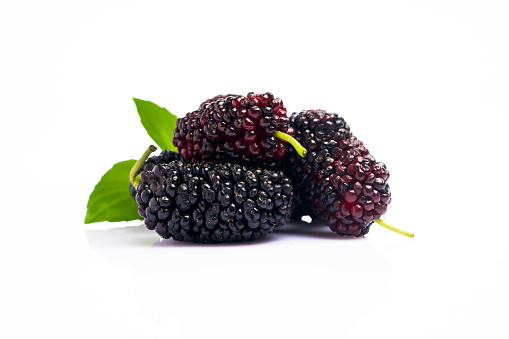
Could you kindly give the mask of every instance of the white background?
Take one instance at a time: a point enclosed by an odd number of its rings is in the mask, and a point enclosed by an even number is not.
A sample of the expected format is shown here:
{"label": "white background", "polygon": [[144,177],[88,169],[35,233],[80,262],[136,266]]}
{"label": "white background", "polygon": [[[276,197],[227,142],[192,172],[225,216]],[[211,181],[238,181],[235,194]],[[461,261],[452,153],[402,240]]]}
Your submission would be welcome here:
{"label": "white background", "polygon": [[[509,9],[506,1],[313,1],[2,1],[0,8],[0,66],[2,186],[0,337],[5,338],[319,338],[507,338],[508,272],[508,171],[506,130],[509,126]],[[202,100],[220,93],[272,92],[283,100],[289,112],[318,108],[340,113],[379,161],[387,163],[393,197],[385,221],[417,234],[412,240],[375,225],[365,238],[341,239],[319,224],[293,223],[262,241],[239,245],[205,246],[162,241],[138,222],[83,225],[88,196],[103,173],[116,162],[139,157],[151,141],[139,122],[132,97],[151,100],[180,116],[196,108]]]}

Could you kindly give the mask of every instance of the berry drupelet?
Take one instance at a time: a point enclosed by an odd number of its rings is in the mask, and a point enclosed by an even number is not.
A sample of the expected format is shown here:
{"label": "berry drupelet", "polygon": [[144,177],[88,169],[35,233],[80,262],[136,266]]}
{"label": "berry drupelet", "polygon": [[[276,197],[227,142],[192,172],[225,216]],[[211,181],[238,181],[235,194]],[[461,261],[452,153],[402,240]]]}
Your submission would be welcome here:
{"label": "berry drupelet", "polygon": [[274,97],[271,93],[255,94],[251,92],[245,96],[236,95],[218,96],[204,102],[198,110],[188,113],[185,117],[177,119],[177,124],[174,134],[173,142],[185,160],[193,163],[198,162],[211,162],[218,163],[225,162],[266,164],[281,159],[287,151],[287,145],[285,140],[280,139],[288,130],[288,121],[286,109],[281,100]]}
{"label": "berry drupelet", "polygon": [[220,99],[225,99],[230,96],[235,97],[240,96],[238,95],[234,94],[230,94],[222,95],[220,94],[215,96],[210,99],[205,100],[200,106],[200,107],[205,104],[209,104],[216,101]]}
{"label": "berry drupelet", "polygon": [[[151,171],[155,165],[163,163],[169,163],[175,160],[182,160],[182,156],[178,153],[170,150],[165,150],[158,155],[153,156],[147,159],[140,168],[136,171],[135,175],[139,175],[142,171]],[[130,183],[129,188],[131,195],[134,199],[136,194],[136,190],[134,186]]]}
{"label": "berry drupelet", "polygon": [[139,213],[148,229],[154,230],[163,238],[181,241],[205,243],[217,243],[229,241],[250,241],[265,236],[274,230],[284,225],[289,219],[293,205],[293,189],[290,181],[283,172],[249,167],[237,164],[225,163],[219,164],[203,163],[187,164],[181,161],[174,161],[168,164],[158,164],[150,171],[142,172],[140,182],[137,187],[136,201],[139,206]]}
{"label": "berry drupelet", "polygon": [[340,117],[335,113],[329,113],[324,110],[309,110],[298,113],[294,113],[290,118],[290,126],[299,133],[299,137],[302,141],[302,145],[309,151],[314,151],[334,147],[341,141],[347,139],[351,136],[350,128],[342,117]]}
{"label": "berry drupelet", "polygon": [[[294,113],[290,119],[290,124],[295,131],[295,138],[310,151],[305,158],[298,157],[291,148],[285,158],[286,167],[290,168],[289,177],[295,182],[296,190],[302,190],[317,217],[324,221],[331,229],[340,235],[347,235],[360,236],[368,233],[373,220],[379,219],[386,211],[391,199],[390,189],[387,183],[390,174],[383,163],[377,162],[362,142],[352,135],[348,126],[343,119],[336,114],[326,112],[322,110],[312,110],[299,113]],[[303,207],[296,206],[296,210]]]}

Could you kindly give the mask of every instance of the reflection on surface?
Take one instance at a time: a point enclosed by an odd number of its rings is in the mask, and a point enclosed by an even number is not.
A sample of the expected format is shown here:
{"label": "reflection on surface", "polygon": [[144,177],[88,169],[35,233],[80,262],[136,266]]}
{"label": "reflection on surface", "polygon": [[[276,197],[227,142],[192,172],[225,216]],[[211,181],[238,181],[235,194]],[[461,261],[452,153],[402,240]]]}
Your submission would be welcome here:
{"label": "reflection on surface", "polygon": [[[372,247],[366,238],[341,238],[319,223],[299,222],[289,224],[265,238],[249,243],[210,245],[182,243],[171,240],[160,241],[156,233],[146,229],[144,225],[109,229],[100,231],[85,230],[90,247],[107,260],[132,270],[133,276],[132,284],[136,309],[157,327],[169,322],[180,329],[184,337],[208,338],[211,332],[227,326],[229,333],[238,333],[243,338],[261,338],[267,336],[268,331],[275,337],[317,338],[338,337],[347,335],[363,316],[377,309],[390,294],[391,270],[383,258]],[[325,324],[321,328],[315,324]]]}
{"label": "reflection on surface", "polygon": [[116,246],[150,246],[154,241],[154,233],[149,231],[143,224],[138,226],[133,226],[113,228],[105,230],[85,230],[85,234],[91,247]]}
{"label": "reflection on surface", "polygon": [[171,239],[162,239],[153,231],[148,230],[144,225],[112,228],[104,230],[84,230],[89,243],[92,247],[111,246],[149,246],[164,247],[171,246],[175,247],[212,246],[212,247],[258,245],[267,243],[283,239],[287,239],[297,237],[307,237],[323,239],[327,239],[335,241],[346,241],[348,240],[361,241],[363,237],[358,238],[350,237],[340,237],[319,221],[309,223],[303,221],[299,222],[291,222],[270,234],[266,237],[250,242],[227,243],[217,244],[199,244],[182,242],[178,242]]}

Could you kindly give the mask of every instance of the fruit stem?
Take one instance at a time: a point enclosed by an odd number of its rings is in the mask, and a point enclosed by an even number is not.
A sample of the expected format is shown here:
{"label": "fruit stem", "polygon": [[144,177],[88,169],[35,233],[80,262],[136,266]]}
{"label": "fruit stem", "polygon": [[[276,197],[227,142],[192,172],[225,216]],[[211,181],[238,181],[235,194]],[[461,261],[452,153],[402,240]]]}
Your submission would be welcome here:
{"label": "fruit stem", "polygon": [[384,222],[383,220],[379,219],[374,219],[375,222],[384,227],[390,230],[406,236],[411,238],[414,237],[414,234],[399,229]]}
{"label": "fruit stem", "polygon": [[296,139],[289,135],[283,132],[279,131],[275,131],[273,135],[278,138],[286,141],[290,143],[295,149],[300,156],[303,157],[307,154],[307,151]]}
{"label": "fruit stem", "polygon": [[158,149],[154,145],[150,145],[146,150],[141,157],[135,164],[131,170],[129,175],[129,179],[132,186],[136,189],[140,181],[140,175],[136,176],[136,174],[140,168],[141,168],[152,152],[153,152]]}

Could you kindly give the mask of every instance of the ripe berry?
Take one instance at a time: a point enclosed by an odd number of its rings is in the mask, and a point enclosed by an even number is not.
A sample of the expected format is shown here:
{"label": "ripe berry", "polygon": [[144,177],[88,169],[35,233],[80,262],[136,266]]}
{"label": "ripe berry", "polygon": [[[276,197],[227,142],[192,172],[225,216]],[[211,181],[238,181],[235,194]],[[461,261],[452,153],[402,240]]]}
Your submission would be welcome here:
{"label": "ripe berry", "polygon": [[282,133],[288,132],[288,120],[285,107],[280,99],[275,99],[271,93],[257,94],[250,92],[247,96],[233,95],[224,96],[220,95],[205,101],[198,110],[189,113],[184,117],[177,120],[177,125],[174,133],[173,144],[179,148],[179,152],[185,160],[193,163],[198,162],[211,162],[218,163],[225,162],[266,164],[282,158],[287,150],[286,140],[280,139]]}
{"label": "ripe berry", "polygon": [[288,221],[293,207],[293,189],[290,181],[283,172],[249,167],[237,164],[226,163],[218,164],[203,163],[187,164],[181,161],[174,161],[167,164],[158,164],[150,171],[143,171],[137,189],[136,200],[139,206],[139,213],[148,229],[155,230],[161,237],[182,241],[206,243],[216,243],[228,241],[250,241],[265,236]]}
{"label": "ripe berry", "polygon": [[361,236],[368,233],[372,222],[386,212],[388,204],[391,198],[390,188],[387,182],[389,174],[384,164],[376,161],[361,141],[351,135],[350,129],[344,120],[336,114],[326,112],[322,110],[311,110],[293,114],[290,119],[290,125],[295,131],[295,137],[309,152],[306,157],[299,157],[291,148],[285,157],[284,166],[289,169],[288,174],[294,183],[297,194],[303,194],[307,199],[307,204],[304,200],[300,206],[296,205],[295,212],[311,207],[315,215],[322,220],[334,231],[341,235]]}

